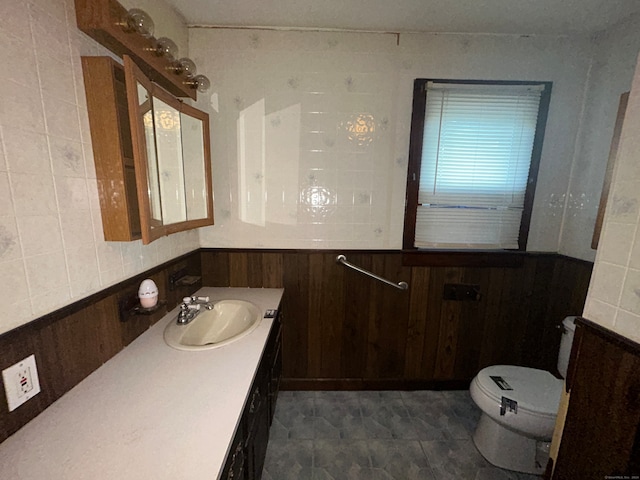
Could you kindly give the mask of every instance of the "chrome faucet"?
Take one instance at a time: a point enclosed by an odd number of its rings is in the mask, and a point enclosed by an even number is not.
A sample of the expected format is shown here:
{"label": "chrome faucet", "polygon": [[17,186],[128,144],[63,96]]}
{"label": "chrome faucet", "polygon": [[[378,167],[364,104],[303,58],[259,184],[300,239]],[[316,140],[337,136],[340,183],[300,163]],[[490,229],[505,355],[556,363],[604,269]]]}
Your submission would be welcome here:
{"label": "chrome faucet", "polygon": [[180,310],[177,317],[176,324],[185,325],[192,321],[200,313],[202,305],[206,309],[210,310],[214,308],[210,302],[208,296],[202,297],[190,296],[192,297],[184,297],[183,301],[180,305]]}

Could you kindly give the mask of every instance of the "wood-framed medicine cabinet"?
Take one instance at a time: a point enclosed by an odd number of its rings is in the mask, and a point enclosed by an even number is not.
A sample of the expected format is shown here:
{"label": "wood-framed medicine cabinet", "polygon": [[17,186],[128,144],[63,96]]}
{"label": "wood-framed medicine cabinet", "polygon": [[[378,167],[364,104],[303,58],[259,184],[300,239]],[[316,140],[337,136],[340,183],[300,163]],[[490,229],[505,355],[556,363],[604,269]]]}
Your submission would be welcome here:
{"label": "wood-framed medicine cabinet", "polygon": [[124,55],[124,67],[109,57],[82,57],[88,111],[105,240],[110,241],[130,241],[142,238],[144,245],[169,234],[213,224],[213,202],[210,153],[209,119],[207,114],[182,102],[149,80],[131,59]]}

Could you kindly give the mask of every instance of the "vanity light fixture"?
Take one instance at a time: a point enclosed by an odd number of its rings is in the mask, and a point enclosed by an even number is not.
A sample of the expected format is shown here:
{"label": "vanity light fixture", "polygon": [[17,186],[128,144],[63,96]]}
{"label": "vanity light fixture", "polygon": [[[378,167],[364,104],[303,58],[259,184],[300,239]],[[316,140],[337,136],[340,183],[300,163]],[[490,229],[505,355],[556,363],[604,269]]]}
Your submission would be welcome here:
{"label": "vanity light fixture", "polygon": [[152,47],[145,49],[152,51],[159,57],[164,57],[170,64],[166,69],[179,76],[186,76],[186,80],[182,83],[189,88],[202,93],[206,91],[210,88],[210,80],[204,75],[196,75],[197,69],[195,62],[189,58],[185,57],[175,60],[178,55],[178,48],[174,41],[167,37],[162,37],[158,39],[153,37],[154,23],[151,17],[143,10],[137,8],[133,8],[127,11],[126,19],[119,24],[125,32],[130,33],[135,32],[147,39],[152,43]]}
{"label": "vanity light fixture", "polygon": [[188,97],[196,101],[198,91],[202,91],[210,82],[204,80],[204,77],[197,75],[193,64],[181,64],[178,69],[174,68],[176,60],[181,59],[175,42],[166,37],[155,38],[153,18],[140,8],[127,9],[117,0],[74,0],[77,24],[80,30],[120,57],[127,55],[133,59],[149,78],[173,95],[179,97]]}

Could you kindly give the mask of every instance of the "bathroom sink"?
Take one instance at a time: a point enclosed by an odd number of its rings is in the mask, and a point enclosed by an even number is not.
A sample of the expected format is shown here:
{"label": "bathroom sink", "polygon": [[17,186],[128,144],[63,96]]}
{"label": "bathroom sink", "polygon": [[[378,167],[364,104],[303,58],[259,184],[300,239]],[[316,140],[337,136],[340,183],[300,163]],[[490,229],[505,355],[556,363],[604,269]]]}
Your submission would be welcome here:
{"label": "bathroom sink", "polygon": [[261,312],[255,304],[241,300],[222,300],[213,304],[212,310],[204,309],[192,320],[187,324],[179,324],[173,318],[164,331],[164,339],[169,346],[181,350],[195,351],[216,348],[236,341],[252,332],[259,325],[262,318]]}

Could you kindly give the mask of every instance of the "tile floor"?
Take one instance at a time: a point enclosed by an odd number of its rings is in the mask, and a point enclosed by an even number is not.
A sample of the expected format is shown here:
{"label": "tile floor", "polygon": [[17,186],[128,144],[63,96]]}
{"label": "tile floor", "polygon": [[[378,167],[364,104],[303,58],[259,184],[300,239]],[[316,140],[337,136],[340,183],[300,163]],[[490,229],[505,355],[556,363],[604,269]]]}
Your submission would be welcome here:
{"label": "tile floor", "polygon": [[292,392],[284,391],[279,394],[274,421],[272,426],[263,475],[264,480],[533,480],[540,477],[502,470],[491,465],[478,453],[471,439],[471,435],[479,418],[479,411],[466,391],[424,391]]}

